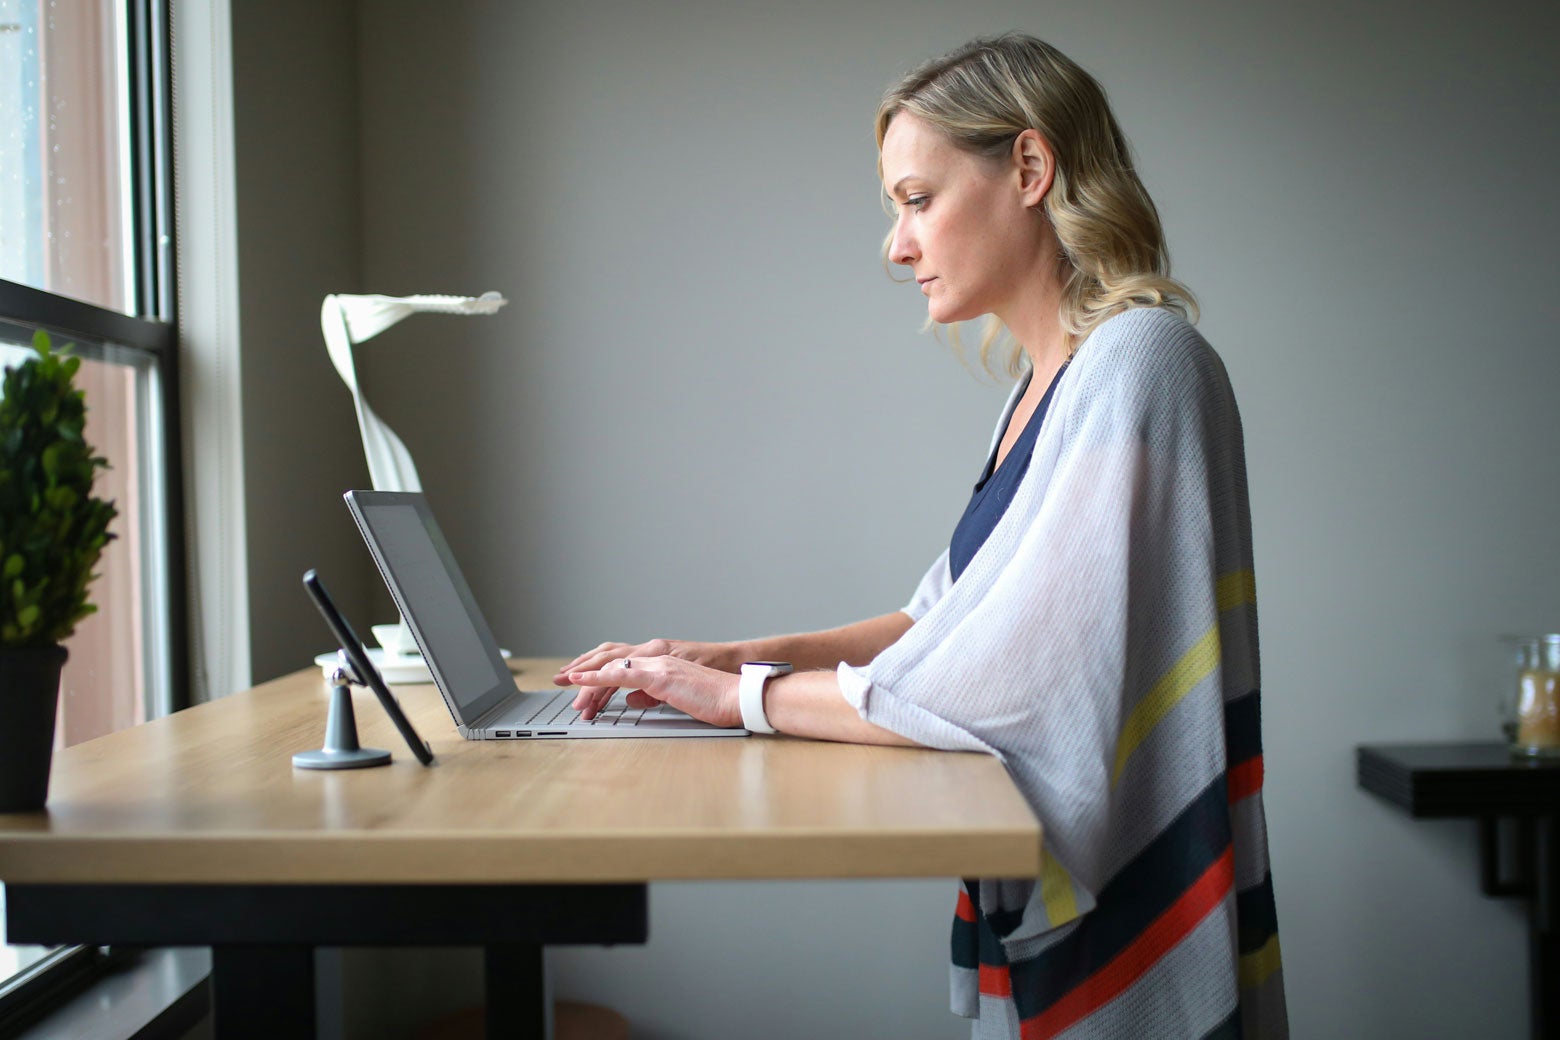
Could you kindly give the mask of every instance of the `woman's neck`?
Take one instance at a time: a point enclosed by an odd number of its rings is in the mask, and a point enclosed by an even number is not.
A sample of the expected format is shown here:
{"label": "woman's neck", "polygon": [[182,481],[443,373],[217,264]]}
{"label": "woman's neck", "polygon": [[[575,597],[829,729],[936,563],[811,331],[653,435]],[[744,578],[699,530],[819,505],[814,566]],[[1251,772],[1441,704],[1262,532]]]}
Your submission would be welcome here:
{"label": "woman's neck", "polygon": [[1048,385],[1049,379],[1071,356],[1076,345],[1073,335],[1063,327],[1056,306],[1059,301],[1052,300],[1049,312],[1033,315],[1029,321],[1015,323],[1004,318],[1004,324],[1022,348],[1029,361],[1037,382]]}
{"label": "woman's neck", "polygon": [[1043,270],[1024,280],[1030,288],[1016,296],[1011,305],[996,314],[1027,355],[1037,379],[1049,379],[1071,355],[1076,345],[1073,335],[1063,326],[1060,315],[1064,288],[1061,270]]}

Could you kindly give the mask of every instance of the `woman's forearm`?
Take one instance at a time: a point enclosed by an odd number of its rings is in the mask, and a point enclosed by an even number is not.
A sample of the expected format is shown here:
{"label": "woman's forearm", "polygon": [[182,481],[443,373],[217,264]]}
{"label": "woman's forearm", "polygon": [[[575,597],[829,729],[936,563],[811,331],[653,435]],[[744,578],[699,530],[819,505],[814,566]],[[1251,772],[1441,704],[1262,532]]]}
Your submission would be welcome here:
{"label": "woman's forearm", "polygon": [[782,733],[808,738],[855,743],[914,747],[922,745],[862,719],[853,706],[843,697],[836,672],[816,670],[796,673],[768,680],[764,693],[765,712],[770,725]]}
{"label": "woman's forearm", "polygon": [[744,660],[788,661],[799,671],[834,668],[842,662],[854,665],[865,665],[900,638],[913,624],[912,619],[901,611],[888,614],[828,630],[771,637],[742,641],[737,645]]}

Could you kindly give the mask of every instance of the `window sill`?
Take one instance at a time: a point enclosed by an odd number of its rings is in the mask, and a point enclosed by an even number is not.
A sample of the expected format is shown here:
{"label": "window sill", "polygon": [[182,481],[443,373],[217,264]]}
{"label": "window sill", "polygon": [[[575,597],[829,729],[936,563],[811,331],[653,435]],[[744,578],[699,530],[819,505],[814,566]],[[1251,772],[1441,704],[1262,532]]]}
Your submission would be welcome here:
{"label": "window sill", "polygon": [[113,970],[16,1035],[18,1040],[49,1040],[67,1035],[74,1040],[183,1040],[209,1016],[210,950],[203,948],[166,948],[143,951],[124,967]]}

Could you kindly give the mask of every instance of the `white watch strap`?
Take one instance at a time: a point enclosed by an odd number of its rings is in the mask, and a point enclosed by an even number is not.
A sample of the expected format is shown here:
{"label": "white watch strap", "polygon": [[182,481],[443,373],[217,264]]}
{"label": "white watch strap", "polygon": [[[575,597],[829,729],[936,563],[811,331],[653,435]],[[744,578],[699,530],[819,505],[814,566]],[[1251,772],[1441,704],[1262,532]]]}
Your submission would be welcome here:
{"label": "white watch strap", "polygon": [[777,732],[769,723],[764,707],[764,694],[765,684],[772,677],[789,673],[792,669],[789,664],[763,662],[743,664],[739,682],[739,701],[744,728],[756,733],[771,734]]}

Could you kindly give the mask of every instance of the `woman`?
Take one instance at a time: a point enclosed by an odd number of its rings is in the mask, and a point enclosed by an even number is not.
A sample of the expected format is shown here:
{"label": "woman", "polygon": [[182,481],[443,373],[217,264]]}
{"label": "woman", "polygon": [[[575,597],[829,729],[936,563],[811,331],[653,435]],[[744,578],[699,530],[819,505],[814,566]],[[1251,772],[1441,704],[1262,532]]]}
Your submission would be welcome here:
{"label": "woman", "polygon": [[592,717],[618,688],[641,706],[663,701],[710,723],[834,740],[976,750],[1000,755],[1041,822],[1046,845],[1039,880],[964,882],[953,937],[954,1010],[976,1020],[976,1037],[1283,1037],[1287,1030],[1262,804],[1254,582],[1241,426],[1222,363],[1184,318],[1191,294],[1171,278],[1159,221],[1098,83],[1047,43],[1015,34],[974,42],[917,70],[886,95],[876,116],[881,180],[897,214],[885,255],[914,274],[934,323],[954,323],[989,315],[983,358],[999,334],[1011,335],[1018,384],[999,422],[985,469],[952,539],[903,610],[828,631],[720,644],[673,641],[598,646],[559,671],[556,682],[581,686],[574,705]]}

